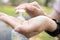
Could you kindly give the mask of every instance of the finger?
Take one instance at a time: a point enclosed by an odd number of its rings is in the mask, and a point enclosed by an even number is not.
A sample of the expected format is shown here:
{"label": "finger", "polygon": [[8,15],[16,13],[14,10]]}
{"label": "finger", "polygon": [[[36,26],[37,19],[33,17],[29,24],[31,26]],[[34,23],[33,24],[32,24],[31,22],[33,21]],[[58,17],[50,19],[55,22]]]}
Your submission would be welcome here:
{"label": "finger", "polygon": [[7,16],[5,13],[1,12],[0,11],[0,16]]}
{"label": "finger", "polygon": [[34,1],[35,2],[30,3],[30,5],[35,6],[38,8],[40,8],[40,4],[39,6],[38,2]]}
{"label": "finger", "polygon": [[20,12],[16,10],[26,10],[26,8],[27,4],[21,4],[21,5],[15,8],[17,14],[18,13]]}
{"label": "finger", "polygon": [[27,7],[27,12],[29,10],[30,11],[41,10],[42,10],[42,8],[40,9],[34,6],[30,6],[32,5],[28,6]]}
{"label": "finger", "polygon": [[41,7],[41,9],[40,9],[34,6],[30,6],[28,7],[27,8],[27,13],[31,13],[29,14],[34,13],[32,14],[36,13],[40,15],[44,15],[44,13]]}

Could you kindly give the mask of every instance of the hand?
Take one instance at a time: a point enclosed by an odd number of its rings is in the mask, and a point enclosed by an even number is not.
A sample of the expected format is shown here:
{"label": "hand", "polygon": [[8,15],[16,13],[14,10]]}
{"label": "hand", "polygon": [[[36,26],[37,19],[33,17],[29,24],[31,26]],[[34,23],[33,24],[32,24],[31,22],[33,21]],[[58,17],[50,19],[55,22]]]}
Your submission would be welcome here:
{"label": "hand", "polygon": [[[37,2],[34,2],[30,3],[22,4],[15,8],[17,9],[15,10],[19,10],[24,9],[29,15],[33,17],[33,16],[44,15],[44,11],[43,13],[42,9]],[[20,12],[15,12],[18,13]]]}
{"label": "hand", "polygon": [[1,20],[7,16],[9,16],[4,13],[0,12],[0,20]]}

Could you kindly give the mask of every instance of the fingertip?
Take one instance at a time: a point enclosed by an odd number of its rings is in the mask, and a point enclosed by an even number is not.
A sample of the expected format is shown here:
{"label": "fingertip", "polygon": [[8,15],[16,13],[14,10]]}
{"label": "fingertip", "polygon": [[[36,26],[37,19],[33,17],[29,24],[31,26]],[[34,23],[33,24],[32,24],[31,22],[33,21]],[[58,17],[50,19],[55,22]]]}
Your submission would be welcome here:
{"label": "fingertip", "polygon": [[29,4],[34,5],[38,4],[37,1],[35,1]]}

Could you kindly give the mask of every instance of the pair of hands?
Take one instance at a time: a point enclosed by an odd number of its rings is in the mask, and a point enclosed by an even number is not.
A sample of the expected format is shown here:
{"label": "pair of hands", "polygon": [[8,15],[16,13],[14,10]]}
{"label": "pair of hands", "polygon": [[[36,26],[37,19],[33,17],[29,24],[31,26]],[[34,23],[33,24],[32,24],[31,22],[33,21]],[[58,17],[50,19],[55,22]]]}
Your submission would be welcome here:
{"label": "pair of hands", "polygon": [[34,17],[40,15],[45,15],[42,9],[39,4],[35,1],[35,2],[22,4],[16,7],[16,11],[17,15],[19,12],[17,12],[17,10],[21,10],[22,9],[26,11],[31,17]]}

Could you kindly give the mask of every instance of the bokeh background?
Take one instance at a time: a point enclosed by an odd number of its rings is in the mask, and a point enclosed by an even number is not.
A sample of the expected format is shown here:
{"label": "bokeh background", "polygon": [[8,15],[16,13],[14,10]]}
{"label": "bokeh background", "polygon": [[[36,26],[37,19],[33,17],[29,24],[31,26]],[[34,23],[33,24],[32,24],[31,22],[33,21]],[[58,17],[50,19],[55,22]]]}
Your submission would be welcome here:
{"label": "bokeh background", "polygon": [[[25,3],[29,3],[35,1],[37,1],[43,9],[44,12],[48,13],[48,14],[52,12],[53,8],[53,3],[54,5],[55,0],[0,0],[0,12],[3,12],[7,14],[12,16],[16,16],[15,9],[15,7],[19,5],[20,4]],[[54,40],[56,39],[50,36],[46,33],[43,31],[43,32],[37,35],[30,39],[33,40]],[[27,16],[27,15],[26,14],[26,16]]]}

